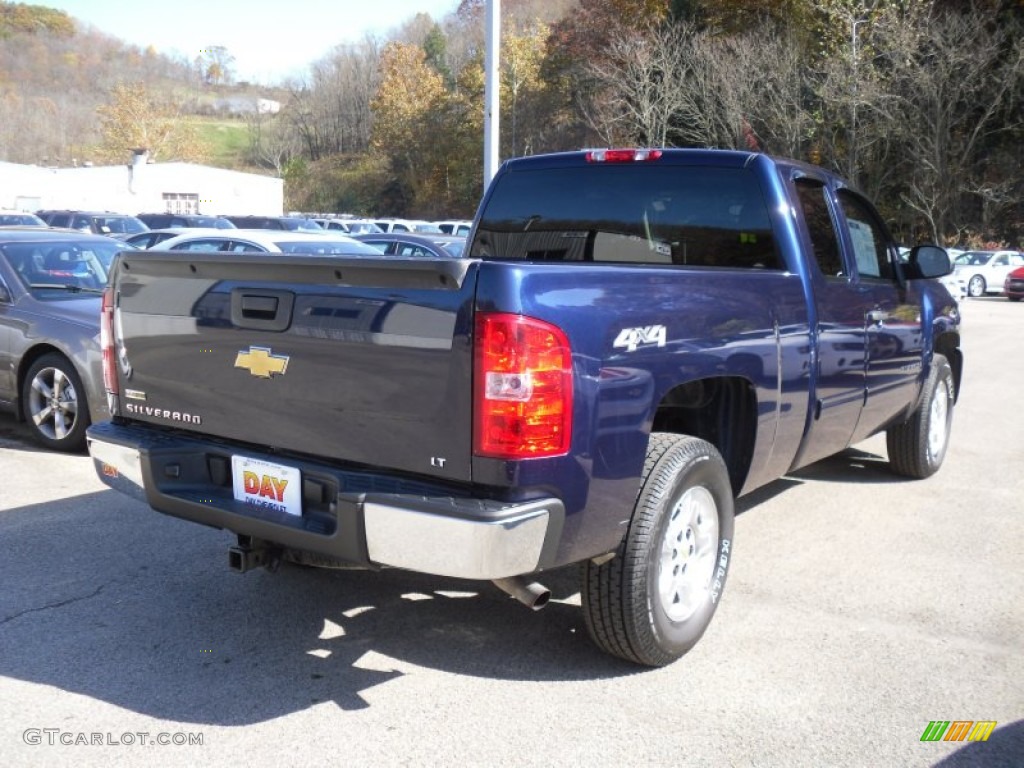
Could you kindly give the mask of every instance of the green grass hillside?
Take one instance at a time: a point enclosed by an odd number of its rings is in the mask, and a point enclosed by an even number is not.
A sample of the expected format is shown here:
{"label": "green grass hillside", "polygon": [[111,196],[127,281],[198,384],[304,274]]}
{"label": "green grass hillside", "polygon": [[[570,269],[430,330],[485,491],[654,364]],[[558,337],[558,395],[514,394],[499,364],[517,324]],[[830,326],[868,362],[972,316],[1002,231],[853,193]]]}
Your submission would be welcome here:
{"label": "green grass hillside", "polygon": [[209,148],[208,164],[219,167],[240,170],[252,170],[247,161],[246,154],[249,147],[249,128],[243,121],[211,117],[194,117],[199,138]]}

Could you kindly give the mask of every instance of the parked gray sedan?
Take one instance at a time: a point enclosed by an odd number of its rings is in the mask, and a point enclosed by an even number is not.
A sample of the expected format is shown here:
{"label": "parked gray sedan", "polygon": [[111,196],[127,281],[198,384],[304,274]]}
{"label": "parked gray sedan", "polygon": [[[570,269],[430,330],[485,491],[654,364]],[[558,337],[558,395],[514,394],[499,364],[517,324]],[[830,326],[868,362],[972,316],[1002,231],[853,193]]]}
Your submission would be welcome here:
{"label": "parked gray sedan", "polygon": [[102,290],[106,283],[108,265],[125,244],[104,236],[35,228],[0,230],[0,408],[10,410],[27,422],[36,441],[51,449],[70,451],[83,449],[87,424],[109,417],[102,379],[99,325]]}

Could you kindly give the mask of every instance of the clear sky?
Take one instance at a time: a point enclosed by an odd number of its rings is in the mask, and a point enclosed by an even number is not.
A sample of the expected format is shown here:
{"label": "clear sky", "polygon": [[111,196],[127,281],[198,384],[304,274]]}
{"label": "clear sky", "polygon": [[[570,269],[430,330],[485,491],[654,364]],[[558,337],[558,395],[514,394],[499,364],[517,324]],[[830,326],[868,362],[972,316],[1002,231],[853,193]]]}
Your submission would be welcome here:
{"label": "clear sky", "polygon": [[25,0],[35,4],[62,10],[78,20],[126,42],[145,47],[152,44],[161,53],[181,55],[191,61],[207,46],[224,46],[235,58],[235,74],[238,79],[269,84],[277,83],[284,78],[305,75],[308,66],[338,44],[357,41],[369,33],[383,35],[423,11],[439,21],[458,8],[459,0],[173,0],[165,3],[143,0]]}

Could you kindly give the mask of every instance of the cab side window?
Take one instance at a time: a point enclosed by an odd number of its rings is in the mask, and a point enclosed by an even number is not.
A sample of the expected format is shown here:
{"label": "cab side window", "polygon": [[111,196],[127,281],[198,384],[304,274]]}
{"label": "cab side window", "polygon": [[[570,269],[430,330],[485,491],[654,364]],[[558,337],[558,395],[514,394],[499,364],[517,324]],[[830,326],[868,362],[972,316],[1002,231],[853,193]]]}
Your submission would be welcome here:
{"label": "cab side window", "polygon": [[802,208],[812,247],[814,258],[822,274],[827,277],[843,277],[845,272],[839,242],[830,212],[824,186],[821,182],[807,178],[796,179],[795,185]]}
{"label": "cab side window", "polygon": [[859,198],[847,190],[839,190],[838,198],[844,214],[858,273],[862,278],[874,278],[893,280],[895,276],[891,255],[885,231],[873,210]]}

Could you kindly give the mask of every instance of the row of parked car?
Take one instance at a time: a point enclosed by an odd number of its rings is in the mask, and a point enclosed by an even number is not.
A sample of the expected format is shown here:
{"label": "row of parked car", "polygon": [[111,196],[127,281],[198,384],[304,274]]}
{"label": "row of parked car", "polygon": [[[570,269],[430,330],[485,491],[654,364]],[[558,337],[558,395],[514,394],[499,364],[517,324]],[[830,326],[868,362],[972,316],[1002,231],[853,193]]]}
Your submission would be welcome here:
{"label": "row of parked car", "polygon": [[388,218],[327,217],[307,215],[271,216],[238,215],[232,216],[177,213],[143,213],[136,216],[121,213],[66,210],[41,210],[34,213],[15,211],[0,211],[0,226],[52,226],[109,235],[120,238],[153,229],[176,228],[216,228],[223,229],[244,228],[295,231],[335,231],[347,234],[394,233],[398,232],[466,236],[470,232],[471,220],[448,220],[432,222],[423,220]]}
{"label": "row of parked car", "polygon": [[[48,226],[111,236],[137,247],[147,249],[158,245],[164,249],[280,252],[343,253],[351,250],[351,238],[364,241],[378,252],[410,257],[461,257],[471,222],[463,220],[433,222],[405,219],[359,219],[351,217],[269,216],[218,216],[195,214],[161,213],[132,215],[104,212],[43,210],[35,213],[0,212],[0,226]],[[307,235],[344,236],[333,241]]]}

